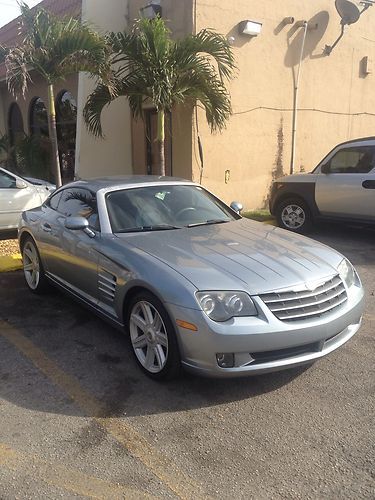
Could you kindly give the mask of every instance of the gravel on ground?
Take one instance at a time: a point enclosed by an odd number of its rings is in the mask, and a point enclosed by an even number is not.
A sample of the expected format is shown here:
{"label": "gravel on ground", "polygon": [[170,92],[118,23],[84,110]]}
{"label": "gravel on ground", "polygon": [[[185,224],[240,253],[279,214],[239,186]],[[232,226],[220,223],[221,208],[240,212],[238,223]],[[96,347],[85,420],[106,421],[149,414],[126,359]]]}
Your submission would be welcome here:
{"label": "gravel on ground", "polygon": [[9,239],[7,240],[0,240],[0,256],[7,256],[19,253],[18,239]]}

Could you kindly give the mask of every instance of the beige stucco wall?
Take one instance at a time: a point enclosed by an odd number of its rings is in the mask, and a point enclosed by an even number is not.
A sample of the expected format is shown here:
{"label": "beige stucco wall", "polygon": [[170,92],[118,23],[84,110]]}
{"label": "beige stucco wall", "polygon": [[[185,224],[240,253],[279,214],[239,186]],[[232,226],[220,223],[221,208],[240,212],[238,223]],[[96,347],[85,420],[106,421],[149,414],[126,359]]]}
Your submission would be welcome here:
{"label": "beige stucco wall", "polygon": [[[98,139],[89,134],[84,124],[82,112],[86,99],[95,86],[95,81],[89,78],[87,74],[80,73],[78,98],[77,127],[76,166],[75,165],[76,176],[82,178],[88,178],[105,175],[125,174],[132,173],[131,128],[131,119],[128,105],[125,98],[119,98],[102,112],[102,123],[105,139]],[[127,0],[113,0],[106,2],[95,0],[82,0],[82,18],[97,26],[97,30],[122,31],[128,26],[128,5]]]}
{"label": "beige stucco wall", "polygon": [[[242,201],[247,208],[258,208],[265,205],[270,183],[277,166],[288,173],[291,150],[291,130],[293,98],[293,76],[296,72],[303,33],[290,25],[283,27],[279,24],[287,16],[294,16],[296,20],[306,20],[318,24],[318,29],[308,32],[301,76],[299,107],[305,109],[299,112],[295,170],[304,169],[308,171],[338,142],[360,136],[375,135],[375,116],[356,115],[365,112],[375,114],[375,73],[364,77],[360,71],[360,62],[365,55],[375,60],[375,41],[373,29],[375,25],[375,7],[371,7],[356,24],[348,27],[345,36],[329,57],[322,55],[325,44],[331,45],[340,33],[340,21],[332,0],[282,0],[270,1],[240,0],[233,2],[197,0],[197,29],[210,27],[225,35],[234,37],[233,50],[238,68],[237,77],[230,86],[234,113],[225,132],[212,136],[206,126],[203,112],[199,112],[199,124],[204,149],[205,163],[203,184],[229,202],[234,199]],[[263,22],[262,34],[253,39],[238,35],[237,24],[244,18]],[[193,178],[199,180],[196,140],[193,157]],[[225,173],[228,169],[229,178],[225,184]]]}

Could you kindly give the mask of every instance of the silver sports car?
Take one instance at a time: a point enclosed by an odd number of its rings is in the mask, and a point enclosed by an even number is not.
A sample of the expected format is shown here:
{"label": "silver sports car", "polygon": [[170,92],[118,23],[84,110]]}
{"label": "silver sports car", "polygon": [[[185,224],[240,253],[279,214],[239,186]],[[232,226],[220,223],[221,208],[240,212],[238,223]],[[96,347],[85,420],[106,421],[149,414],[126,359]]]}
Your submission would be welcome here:
{"label": "silver sports car", "polygon": [[74,182],[55,191],[41,207],[24,212],[18,229],[26,283],[32,292],[43,292],[51,282],[68,292],[125,332],[128,337],[138,365],[150,376],[158,379],[176,376],[182,367],[202,375],[228,377],[270,372],[312,362],[333,351],[350,339],[360,327],[364,295],[359,277],[350,262],[337,252],[310,239],[270,226],[247,220],[199,185],[182,179],[149,177],[108,178]]}

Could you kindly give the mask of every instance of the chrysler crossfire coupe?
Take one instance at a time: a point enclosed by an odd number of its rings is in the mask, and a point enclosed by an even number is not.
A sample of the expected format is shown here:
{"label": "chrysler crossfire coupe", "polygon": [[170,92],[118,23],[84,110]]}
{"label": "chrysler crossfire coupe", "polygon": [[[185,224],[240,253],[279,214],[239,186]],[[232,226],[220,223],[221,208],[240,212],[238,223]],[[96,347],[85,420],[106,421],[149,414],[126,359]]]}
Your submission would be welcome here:
{"label": "chrysler crossfire coupe", "polygon": [[352,337],[360,327],[364,293],[357,272],[346,258],[334,250],[311,239],[274,227],[245,219],[200,185],[181,179],[131,176],[74,182],[55,191],[41,207],[24,211],[19,230],[19,240],[26,283],[32,292],[41,293],[52,283],[70,294],[123,331],[128,339],[137,363],[146,374],[157,379],[175,377],[182,368],[202,375],[228,377],[265,373],[310,363],[337,349]]}

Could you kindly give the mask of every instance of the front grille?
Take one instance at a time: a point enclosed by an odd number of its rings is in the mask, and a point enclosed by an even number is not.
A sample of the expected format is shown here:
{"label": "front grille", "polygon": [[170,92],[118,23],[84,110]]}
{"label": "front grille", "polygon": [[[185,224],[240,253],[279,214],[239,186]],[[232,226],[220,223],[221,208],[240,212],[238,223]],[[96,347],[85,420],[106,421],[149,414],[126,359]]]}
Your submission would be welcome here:
{"label": "front grille", "polygon": [[310,354],[321,351],[321,346],[319,342],[315,342],[310,344],[294,347],[271,351],[259,352],[249,354],[254,360],[251,365],[259,364],[286,359],[298,356]]}
{"label": "front grille", "polygon": [[338,275],[325,282],[312,291],[307,290],[299,291],[285,291],[278,293],[272,293],[260,295],[260,297],[274,315],[281,321],[295,321],[319,317],[330,312],[344,303],[347,299],[347,294],[341,278]]}

